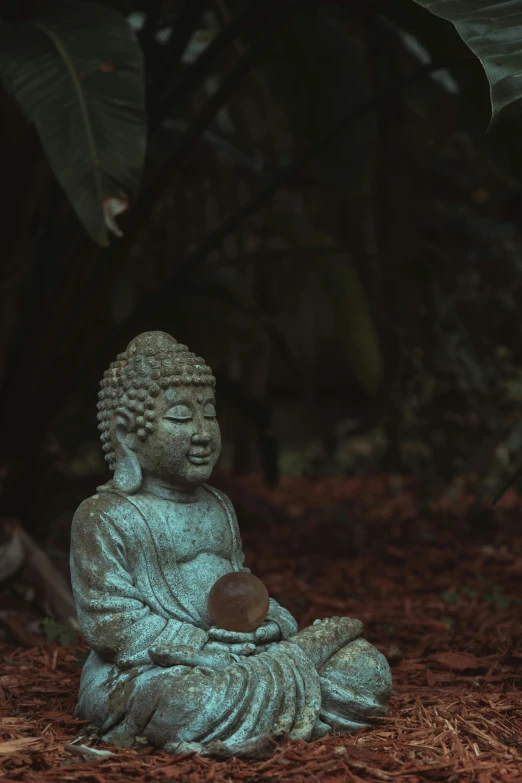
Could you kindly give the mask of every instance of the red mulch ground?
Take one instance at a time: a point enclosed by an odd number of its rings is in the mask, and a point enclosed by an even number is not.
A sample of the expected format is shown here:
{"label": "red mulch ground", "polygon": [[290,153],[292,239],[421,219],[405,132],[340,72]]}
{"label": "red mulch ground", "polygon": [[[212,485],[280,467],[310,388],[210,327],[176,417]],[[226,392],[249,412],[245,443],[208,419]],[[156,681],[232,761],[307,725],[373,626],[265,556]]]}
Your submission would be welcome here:
{"label": "red mulch ground", "polygon": [[[479,507],[468,498],[455,503],[444,499],[429,505],[416,499],[410,485],[377,478],[351,481],[285,481],[277,491],[270,492],[253,478],[226,487],[240,511],[248,565],[263,579],[272,594],[293,611],[303,626],[317,617],[345,614],[364,620],[366,637],[389,657],[394,677],[394,691],[387,719],[353,737],[336,735],[313,743],[281,741],[271,758],[257,761],[204,759],[196,756],[173,757],[144,746],[136,750],[102,745],[72,716],[80,673],[76,656],[84,647],[40,643],[29,648],[22,616],[13,615],[6,627],[11,636],[0,647],[0,781],[89,781],[105,783],[135,779],[142,781],[270,783],[274,781],[407,781],[456,781],[464,783],[522,782],[522,498],[510,492],[495,511]],[[114,751],[108,759],[85,760],[68,745],[83,735],[82,744]]]}

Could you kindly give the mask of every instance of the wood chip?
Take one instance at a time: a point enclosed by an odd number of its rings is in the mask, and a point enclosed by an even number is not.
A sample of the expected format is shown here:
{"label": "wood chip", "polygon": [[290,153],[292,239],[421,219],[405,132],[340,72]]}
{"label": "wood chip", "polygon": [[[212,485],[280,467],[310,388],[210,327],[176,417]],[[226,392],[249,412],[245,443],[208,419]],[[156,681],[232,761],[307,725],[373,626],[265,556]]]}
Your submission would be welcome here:
{"label": "wood chip", "polygon": [[[145,745],[130,750],[102,744],[87,722],[73,719],[81,672],[77,665],[87,645],[40,644],[32,647],[0,642],[0,683],[5,699],[0,701],[0,763],[3,779],[31,783],[118,783],[123,780],[195,783],[357,783],[375,781],[387,783],[491,783],[522,783],[522,717],[520,689],[522,684],[522,605],[520,598],[522,536],[517,503],[494,511],[496,522],[488,539],[476,544],[470,540],[467,518],[471,503],[446,500],[429,509],[409,479],[402,480],[399,494],[391,492],[389,478],[312,481],[285,478],[275,490],[268,490],[257,478],[248,476],[222,487],[238,509],[248,565],[265,583],[274,597],[294,611],[302,628],[318,617],[344,614],[364,621],[364,636],[390,658],[395,686],[388,715],[353,736],[333,734],[315,742],[278,740],[264,760],[169,755]],[[371,545],[355,557],[349,543],[352,519],[362,519]],[[268,521],[260,527],[259,508]]]}
{"label": "wood chip", "polygon": [[6,756],[15,754],[22,750],[26,751],[31,748],[35,749],[43,745],[42,739],[39,737],[21,737],[21,738],[0,742],[0,756]]}

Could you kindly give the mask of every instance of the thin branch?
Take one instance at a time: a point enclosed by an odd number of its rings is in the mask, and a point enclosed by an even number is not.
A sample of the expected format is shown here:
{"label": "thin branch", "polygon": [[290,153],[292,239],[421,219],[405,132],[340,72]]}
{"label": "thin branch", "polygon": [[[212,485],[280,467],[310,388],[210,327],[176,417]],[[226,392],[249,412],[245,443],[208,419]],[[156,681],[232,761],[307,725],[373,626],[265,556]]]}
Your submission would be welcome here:
{"label": "thin branch", "polygon": [[229,101],[230,97],[251,69],[285,19],[298,4],[299,0],[287,0],[267,22],[264,26],[258,38],[247,50],[245,54],[233,67],[219,88],[207,101],[194,118],[187,130],[178,141],[169,157],[164,163],[160,171],[140,200],[139,210],[148,212],[160,197],[171,180],[173,173],[190,150],[194,143],[209,126],[221,108]]}
{"label": "thin branch", "polygon": [[[229,26],[209,45],[205,51],[187,71],[181,82],[173,87],[172,92],[176,97],[178,108],[208,76],[209,69],[226,46],[238,33],[258,23],[261,12],[267,21],[261,28],[261,37],[232,69],[227,78],[218,91],[207,101],[176,145],[169,159],[161,168],[157,176],[143,192],[128,218],[131,222],[125,225],[125,237],[108,251],[99,249],[96,262],[89,273],[89,279],[84,281],[82,287],[71,300],[68,313],[63,315],[60,330],[45,361],[46,368],[51,366],[64,350],[69,333],[74,333],[74,325],[79,319],[78,312],[85,312],[94,289],[103,277],[103,286],[110,286],[117,277],[144,222],[171,179],[173,172],[189,151],[191,146],[212,122],[217,112],[229,99],[232,93],[271,39],[284,17],[298,4],[298,0],[287,0],[286,4],[278,0],[268,4],[266,0],[254,0],[234,17]],[[149,124],[149,129],[164,119],[164,112],[163,108]],[[277,10],[272,18],[267,11],[274,11],[274,6]]]}
{"label": "thin branch", "polygon": [[[179,264],[171,276],[164,282],[161,293],[155,293],[140,303],[133,313],[112,331],[110,343],[98,343],[92,346],[93,361],[86,364],[83,372],[77,376],[75,388],[80,388],[87,373],[92,369],[92,365],[101,361],[103,357],[97,355],[98,351],[104,347],[107,354],[113,346],[120,345],[147,321],[151,325],[147,328],[159,328],[158,313],[164,312],[172,297],[172,290],[183,285],[183,278],[187,277],[219,247],[227,236],[235,231],[285,184],[292,178],[301,167],[307,164],[330,142],[353,125],[363,116],[378,109],[381,103],[399,94],[407,87],[437,70],[448,66],[448,64],[432,64],[420,68],[407,80],[394,88],[390,88],[362,104],[353,111],[340,123],[326,132],[299,157],[290,165],[280,170],[269,180],[244,204],[207,237],[193,254]],[[166,185],[170,178],[166,178]]]}
{"label": "thin branch", "polygon": [[309,246],[297,246],[295,247],[282,248],[251,252],[236,256],[229,256],[227,259],[227,264],[234,265],[245,265],[254,261],[270,262],[272,260],[280,261],[281,259],[298,257],[303,255],[308,256],[335,256],[351,252],[347,249],[339,247]]}
{"label": "thin branch", "polygon": [[192,65],[176,79],[164,95],[161,102],[149,118],[149,128],[151,133],[155,131],[175,105],[178,111],[195,93],[209,76],[221,56],[238,35],[256,28],[273,8],[274,2],[271,6],[264,0],[252,0],[235,15],[228,26],[217,36],[216,36]]}
{"label": "thin branch", "polygon": [[[212,0],[212,5],[218,21],[223,28],[226,28],[231,22],[230,14],[223,1],[224,0]],[[244,47],[241,41],[236,39],[232,44],[237,56],[241,57],[244,53]]]}
{"label": "thin branch", "polygon": [[[236,139],[230,136],[221,130],[214,128],[208,128],[201,135],[202,140],[206,141],[216,149],[222,156],[234,161],[250,172],[259,175],[263,170],[267,168],[266,160],[257,152],[247,147]],[[166,119],[162,124],[162,128],[168,131],[173,131],[180,134],[185,133],[190,125],[189,120],[182,120]]]}
{"label": "thin branch", "polygon": [[347,115],[341,122],[323,134],[312,144],[292,163],[276,172],[272,178],[266,180],[256,193],[233,213],[215,230],[208,235],[194,253],[180,262],[171,276],[163,285],[162,292],[154,296],[154,301],[143,302],[129,318],[128,322],[123,322],[121,328],[126,331],[132,324],[143,321],[145,317],[150,317],[161,309],[171,296],[172,286],[179,287],[182,278],[190,274],[201,264],[205,262],[209,255],[217,249],[229,235],[238,230],[240,226],[278,192],[297,171],[308,164],[327,146],[340,135],[355,126],[356,122],[368,114],[377,110],[382,102],[398,94],[407,87],[437,70],[447,67],[447,64],[432,64],[420,68],[405,82],[393,88],[388,89],[366,101]]}
{"label": "thin branch", "polygon": [[156,2],[150,6],[147,12],[144,26],[138,34],[138,38],[140,42],[143,51],[146,56],[150,54],[154,48],[155,36],[160,18],[161,18],[164,2],[164,0],[156,0]]}
{"label": "thin branch", "polygon": [[183,54],[192,36],[199,25],[208,0],[184,0],[180,11],[172,28],[170,39],[164,48],[165,52],[163,60],[155,71],[154,84],[150,84],[150,93],[155,96],[150,100],[149,114],[153,123],[161,112],[165,116],[165,106],[169,106],[171,93],[171,83],[178,84]]}

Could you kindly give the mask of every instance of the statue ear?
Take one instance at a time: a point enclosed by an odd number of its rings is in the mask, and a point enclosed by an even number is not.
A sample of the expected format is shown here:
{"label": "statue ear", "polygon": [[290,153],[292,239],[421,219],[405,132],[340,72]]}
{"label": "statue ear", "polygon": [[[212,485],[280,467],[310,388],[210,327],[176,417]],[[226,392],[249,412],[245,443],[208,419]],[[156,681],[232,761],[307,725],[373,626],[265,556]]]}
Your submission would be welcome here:
{"label": "statue ear", "polygon": [[114,427],[114,433],[116,444],[116,462],[113,479],[113,484],[116,489],[126,494],[133,494],[140,490],[142,482],[142,474],[141,467],[134,446],[135,446],[134,439],[129,431],[132,425],[131,417],[125,409],[120,408],[115,411],[116,421]]}
{"label": "statue ear", "polygon": [[113,426],[113,432],[116,442],[122,445],[127,438],[127,436],[132,429],[133,423],[131,415],[125,408],[119,407],[114,414],[115,418]]}

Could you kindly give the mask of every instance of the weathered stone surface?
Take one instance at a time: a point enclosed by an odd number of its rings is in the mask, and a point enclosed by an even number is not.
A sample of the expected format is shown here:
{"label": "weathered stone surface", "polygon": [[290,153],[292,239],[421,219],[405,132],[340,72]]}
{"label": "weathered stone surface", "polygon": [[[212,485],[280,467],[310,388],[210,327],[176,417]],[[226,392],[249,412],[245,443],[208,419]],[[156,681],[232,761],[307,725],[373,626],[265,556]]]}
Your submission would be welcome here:
{"label": "weathered stone surface", "polygon": [[266,745],[265,739],[284,732],[292,738],[315,739],[335,728],[352,733],[385,713],[391,690],[391,674],[385,658],[361,637],[362,623],[348,618],[328,618],[297,633],[297,622],[275,599],[269,599],[268,614],[256,630],[236,631],[216,625],[209,610],[209,595],[216,582],[229,573],[246,574],[237,521],[229,498],[207,484],[221,449],[214,397],[215,380],[205,362],[165,333],[149,332],[136,338],[104,374],[98,407],[103,447],[114,477],[76,510],[71,537],[71,577],[80,626],[92,650],[82,672],[77,716],[98,725],[105,742],[139,736],[168,751],[247,755]]}

